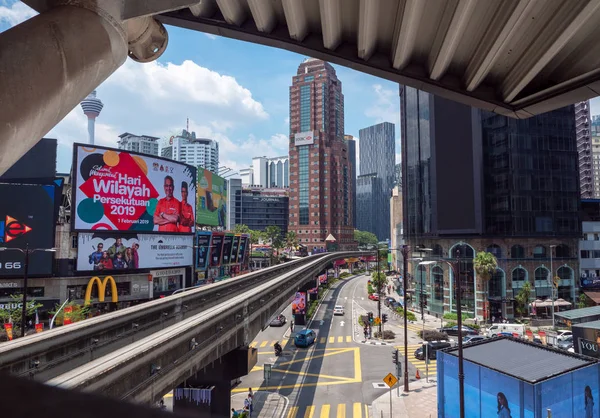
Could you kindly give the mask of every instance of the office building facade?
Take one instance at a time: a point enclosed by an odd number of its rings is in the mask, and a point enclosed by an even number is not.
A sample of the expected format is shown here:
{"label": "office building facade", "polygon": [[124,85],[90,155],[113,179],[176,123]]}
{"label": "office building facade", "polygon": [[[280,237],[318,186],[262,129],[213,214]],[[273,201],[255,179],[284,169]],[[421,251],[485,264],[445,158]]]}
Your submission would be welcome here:
{"label": "office building facade", "polygon": [[348,149],[348,157],[350,164],[351,171],[350,176],[351,193],[353,205],[352,220],[351,224],[355,229],[357,225],[356,215],[357,217],[357,203],[356,188],[357,174],[356,151],[356,141],[352,135],[345,135],[345,139]]}
{"label": "office building facade", "polygon": [[227,201],[226,230],[233,230],[237,224],[241,224],[242,196],[242,180],[238,178],[227,179]]}
{"label": "office building facade", "polygon": [[285,188],[289,187],[289,160],[288,156],[272,157],[254,157],[252,160],[252,166],[239,171],[244,186],[248,186],[268,188]]}
{"label": "office building facade", "polygon": [[190,165],[207,169],[213,173],[218,174],[219,162],[219,145],[217,141],[211,139],[201,138],[196,138],[195,132],[189,132],[183,129],[181,134],[175,135],[170,137],[167,144],[161,148],[161,156],[167,158],[177,161],[183,162]]}
{"label": "office building facade", "polygon": [[[551,296],[547,275],[559,277],[558,297],[574,302],[578,292],[575,279],[578,263],[576,254],[580,232],[579,213],[579,176],[574,107],[570,106],[524,120],[517,120],[472,108],[407,87],[400,89],[401,102],[404,226],[404,238],[411,247],[424,246],[433,250],[430,256],[451,260],[461,257],[461,270],[468,273],[461,276],[463,309],[481,319],[515,316],[515,297],[526,281],[531,283],[533,297],[545,299]],[[454,277],[445,262],[430,266],[412,264],[409,272],[415,291],[412,299],[415,306],[424,305],[428,311],[439,313],[455,310]],[[477,251],[490,251],[498,258],[498,269],[489,282],[489,292],[474,271],[472,261]]]}
{"label": "office building facade", "polygon": [[[367,213],[363,212],[359,209],[357,215],[357,229],[374,233],[380,241],[390,238],[390,215],[389,200],[394,183],[395,163],[395,127],[393,123],[385,122],[359,130],[360,164],[360,175],[374,175],[380,180],[376,183],[379,188],[374,190],[371,197],[372,207]],[[371,223],[371,229],[367,229],[365,222]],[[366,220],[368,213],[372,219]]]}
{"label": "office building facade", "polygon": [[[265,188],[251,187],[249,188],[244,188],[241,195],[241,205],[239,213],[239,223],[247,225],[252,230],[264,231],[270,225],[279,227],[282,233],[282,238],[288,233],[289,211],[289,198],[287,189],[279,188]],[[238,216],[236,210],[236,218]]]}
{"label": "office building facade", "polygon": [[297,234],[299,242],[310,251],[324,250],[326,246],[325,240],[330,234],[335,238],[338,249],[348,249],[357,248],[353,237],[352,214],[353,210],[351,176],[351,169],[347,144],[344,140],[344,97],[342,93],[342,85],[337,76],[334,68],[328,63],[321,60],[309,58],[301,63],[290,87],[290,208],[289,229]]}
{"label": "office building facade", "polygon": [[158,140],[160,138],[146,135],[137,135],[126,132],[120,135],[119,134],[118,147],[119,149],[151,155],[159,156],[159,147]]}

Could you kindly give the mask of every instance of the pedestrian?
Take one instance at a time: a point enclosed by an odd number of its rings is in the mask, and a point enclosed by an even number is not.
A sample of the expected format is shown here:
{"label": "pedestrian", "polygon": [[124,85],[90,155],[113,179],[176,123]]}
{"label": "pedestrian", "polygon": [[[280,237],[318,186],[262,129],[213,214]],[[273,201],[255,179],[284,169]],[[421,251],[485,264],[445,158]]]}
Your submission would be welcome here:
{"label": "pedestrian", "polygon": [[238,418],[240,414],[239,413],[239,412],[234,409],[236,408],[232,408],[232,418]]}
{"label": "pedestrian", "polygon": [[293,333],[295,323],[294,322],[293,318],[291,321],[291,330]]}
{"label": "pedestrian", "polygon": [[253,400],[252,395],[250,395],[248,396],[249,406],[249,416],[252,416],[253,408]]}
{"label": "pedestrian", "polygon": [[364,331],[365,342],[368,338],[368,330],[365,326]]}

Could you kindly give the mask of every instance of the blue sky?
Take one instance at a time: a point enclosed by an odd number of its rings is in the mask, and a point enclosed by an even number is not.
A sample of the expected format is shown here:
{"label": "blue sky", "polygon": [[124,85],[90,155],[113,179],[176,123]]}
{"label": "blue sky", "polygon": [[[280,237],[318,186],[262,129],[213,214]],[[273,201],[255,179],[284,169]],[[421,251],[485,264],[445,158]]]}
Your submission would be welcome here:
{"label": "blue sky", "polygon": [[[198,136],[213,138],[219,140],[221,164],[237,169],[249,166],[252,157],[260,155],[275,156],[287,154],[289,105],[288,97],[291,80],[304,56],[285,51],[168,26],[169,46],[158,62],[139,64],[130,60],[96,90],[105,107],[97,120],[96,139],[98,143],[115,146],[119,134],[126,132],[166,137],[186,127],[186,119],[190,118],[190,130],[195,130]],[[335,65],[338,77],[342,82],[345,99],[345,133],[358,137],[359,129],[387,120],[396,124],[396,137],[400,138],[398,84]],[[71,143],[87,141],[87,121],[80,108],[76,108],[48,134],[59,139],[59,172],[70,168]],[[35,14],[21,2],[0,0],[0,32]]]}
{"label": "blue sky", "polygon": [[[96,90],[105,106],[96,123],[96,142],[103,145],[116,146],[118,135],[127,132],[167,138],[185,127],[189,117],[190,128],[200,136],[219,140],[221,164],[237,170],[249,166],[252,157],[261,155],[276,156],[287,154],[289,105],[288,97],[291,80],[304,56],[281,50],[168,26],[169,46],[157,62],[139,64],[129,60]],[[399,101],[397,84],[343,67],[334,66],[342,83],[345,97],[345,133],[358,137],[359,129],[385,120],[396,124],[396,157],[399,162]],[[73,142],[87,142],[87,120],[78,106],[46,136],[58,138],[59,142],[58,171],[70,170]],[[0,33],[36,14],[20,1],[0,0]],[[600,97],[591,101],[592,114],[600,114]]]}

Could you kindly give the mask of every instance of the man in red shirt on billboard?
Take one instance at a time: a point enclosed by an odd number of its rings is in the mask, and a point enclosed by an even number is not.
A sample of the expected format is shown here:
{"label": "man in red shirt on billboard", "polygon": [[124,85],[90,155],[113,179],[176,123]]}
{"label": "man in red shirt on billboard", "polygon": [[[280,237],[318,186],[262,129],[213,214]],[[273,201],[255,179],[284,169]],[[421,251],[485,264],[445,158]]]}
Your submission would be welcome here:
{"label": "man in red shirt on billboard", "polygon": [[170,176],[166,176],[164,180],[164,185],[165,197],[159,200],[155,209],[153,218],[154,224],[159,226],[157,231],[164,232],[178,232],[178,224],[181,212],[181,205],[179,201],[173,197],[174,187],[174,179]]}
{"label": "man in red shirt on billboard", "polygon": [[192,228],[194,225],[194,216],[193,209],[191,205],[187,203],[188,193],[188,183],[183,180],[181,187],[181,194],[182,198],[181,203],[181,213],[179,227],[179,232],[192,232]]}

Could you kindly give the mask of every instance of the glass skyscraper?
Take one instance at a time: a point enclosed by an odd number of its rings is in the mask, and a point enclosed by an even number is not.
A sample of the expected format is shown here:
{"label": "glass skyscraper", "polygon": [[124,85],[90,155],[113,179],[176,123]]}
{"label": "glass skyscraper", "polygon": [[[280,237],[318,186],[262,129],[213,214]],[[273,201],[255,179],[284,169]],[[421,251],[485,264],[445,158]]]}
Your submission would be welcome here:
{"label": "glass skyscraper", "polygon": [[[384,122],[359,130],[359,153],[360,157],[359,166],[361,176],[374,175],[380,180],[375,183],[376,189],[372,190],[370,198],[372,208],[367,212],[357,207],[357,229],[374,233],[380,241],[390,238],[390,210],[389,201],[394,183],[395,159],[395,124]],[[373,219],[367,219],[370,215]]]}

